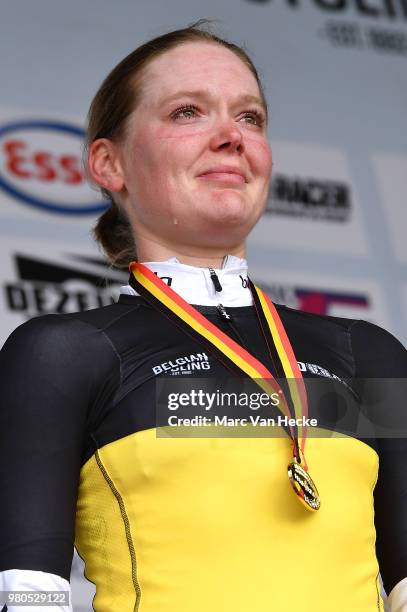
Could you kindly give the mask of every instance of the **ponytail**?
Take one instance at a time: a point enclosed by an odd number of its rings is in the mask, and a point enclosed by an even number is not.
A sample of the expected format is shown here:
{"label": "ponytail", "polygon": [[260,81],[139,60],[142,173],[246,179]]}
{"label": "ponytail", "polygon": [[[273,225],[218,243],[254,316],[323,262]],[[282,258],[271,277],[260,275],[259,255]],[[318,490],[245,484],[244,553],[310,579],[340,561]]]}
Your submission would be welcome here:
{"label": "ponytail", "polygon": [[136,249],[131,225],[126,215],[113,200],[111,205],[99,218],[93,230],[93,234],[95,238],[101,245],[113,266],[122,269],[127,269],[130,262],[137,259]]}

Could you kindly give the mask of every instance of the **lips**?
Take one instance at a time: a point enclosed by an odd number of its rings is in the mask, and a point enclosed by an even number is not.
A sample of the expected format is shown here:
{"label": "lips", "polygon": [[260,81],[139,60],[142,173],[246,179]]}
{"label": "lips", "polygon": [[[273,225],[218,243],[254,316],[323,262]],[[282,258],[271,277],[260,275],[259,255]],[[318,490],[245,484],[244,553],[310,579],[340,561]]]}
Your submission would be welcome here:
{"label": "lips", "polygon": [[220,165],[209,168],[202,173],[197,176],[201,179],[237,184],[246,183],[246,178],[244,172],[240,169],[232,166]]}

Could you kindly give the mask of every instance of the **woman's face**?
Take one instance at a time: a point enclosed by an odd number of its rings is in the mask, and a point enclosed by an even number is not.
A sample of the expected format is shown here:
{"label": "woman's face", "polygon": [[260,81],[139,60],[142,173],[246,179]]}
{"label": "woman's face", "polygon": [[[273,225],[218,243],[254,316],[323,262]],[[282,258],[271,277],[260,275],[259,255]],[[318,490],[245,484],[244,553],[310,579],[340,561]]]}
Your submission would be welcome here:
{"label": "woman's face", "polygon": [[154,60],[147,66],[143,80],[144,86],[138,105],[128,119],[125,138],[120,145],[120,154],[124,183],[122,198],[136,234],[136,239],[143,237],[165,244],[172,244],[232,248],[241,244],[264,210],[268,191],[272,163],[271,150],[267,139],[265,112],[256,80],[247,67],[233,52],[217,44],[195,42],[178,46]]}

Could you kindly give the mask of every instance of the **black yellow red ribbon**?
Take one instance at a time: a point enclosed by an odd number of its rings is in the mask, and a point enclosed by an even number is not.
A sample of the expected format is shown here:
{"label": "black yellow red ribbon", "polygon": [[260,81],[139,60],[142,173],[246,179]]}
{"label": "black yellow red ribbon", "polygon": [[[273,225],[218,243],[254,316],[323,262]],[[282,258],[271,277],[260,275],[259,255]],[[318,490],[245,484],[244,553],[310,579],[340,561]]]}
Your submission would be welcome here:
{"label": "black yellow red ribbon", "polygon": [[[280,397],[279,407],[283,415],[300,420],[297,425],[289,427],[294,445],[294,457],[307,469],[305,454],[306,428],[302,424],[302,417],[307,417],[308,413],[307,396],[304,381],[288,337],[274,305],[268,296],[258,287],[250,283],[252,294],[265,319],[284,372],[290,392],[294,414],[290,409],[283,390],[269,370],[243,347],[232,339],[186,301],[146,266],[134,261],[129,267],[132,273],[131,284],[141,294],[156,306],[163,305],[169,317],[184,323],[191,329],[220,356],[226,357],[229,365],[234,366],[235,371],[243,372],[270,395],[277,392]],[[301,453],[300,455],[297,439],[301,439]],[[295,436],[294,431],[299,432]]]}

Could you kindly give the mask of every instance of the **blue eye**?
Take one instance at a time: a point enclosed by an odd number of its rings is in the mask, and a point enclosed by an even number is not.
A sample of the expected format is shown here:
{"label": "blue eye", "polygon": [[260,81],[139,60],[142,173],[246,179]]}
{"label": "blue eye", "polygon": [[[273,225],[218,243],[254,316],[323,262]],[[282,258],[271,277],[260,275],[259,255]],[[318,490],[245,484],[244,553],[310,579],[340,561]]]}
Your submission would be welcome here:
{"label": "blue eye", "polygon": [[173,119],[183,118],[187,119],[191,119],[195,116],[197,111],[198,111],[197,107],[193,105],[186,105],[176,109],[172,114],[171,117]]}

